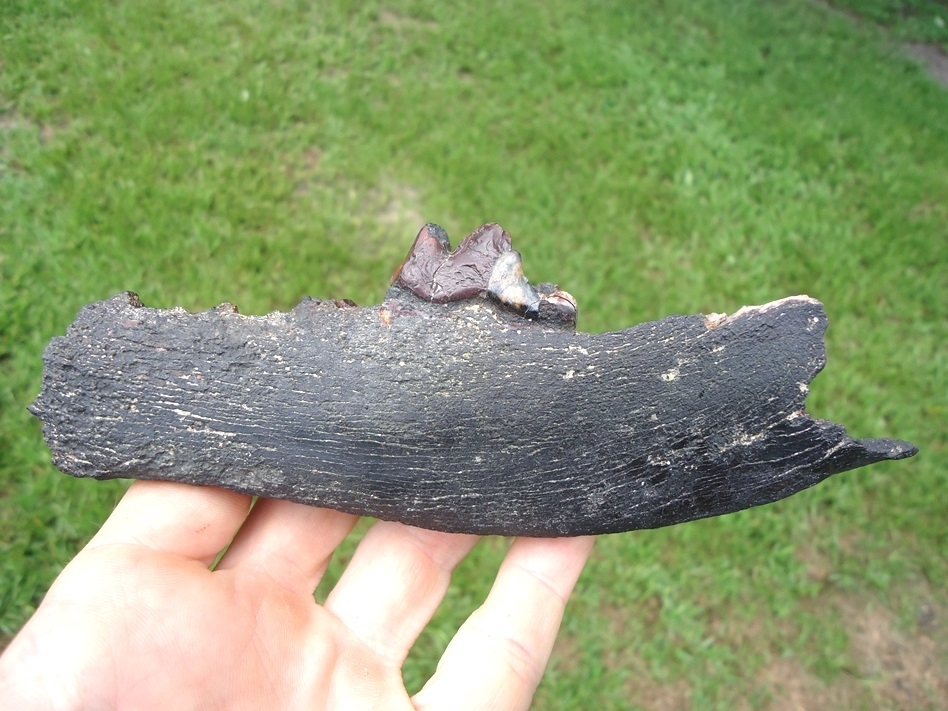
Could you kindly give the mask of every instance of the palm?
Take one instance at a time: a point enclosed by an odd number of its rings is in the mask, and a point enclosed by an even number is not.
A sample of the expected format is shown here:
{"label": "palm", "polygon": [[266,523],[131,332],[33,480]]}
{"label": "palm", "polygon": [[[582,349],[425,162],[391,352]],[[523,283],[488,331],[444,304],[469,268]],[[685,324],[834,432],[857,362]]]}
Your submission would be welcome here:
{"label": "palm", "polygon": [[[311,593],[284,589],[266,575],[244,570],[212,572],[195,562],[140,547],[119,545],[99,548],[80,558],[61,582],[70,585],[70,600],[50,599],[70,619],[109,619],[109,626],[96,626],[83,635],[83,647],[93,638],[101,654],[85,660],[75,682],[84,686],[94,707],[100,703],[121,709],[138,707],[143,699],[154,709],[207,708],[207,699],[219,699],[221,708],[285,708],[326,706],[329,675],[348,671],[329,666],[305,663],[308,657],[334,655],[347,664],[357,663],[370,670],[372,684],[400,692],[402,705],[408,705],[408,697],[401,688],[398,669],[387,669],[330,613],[315,603]],[[79,596],[73,582],[83,579]],[[399,708],[391,697],[386,706]]]}
{"label": "palm", "polygon": [[[312,594],[335,548],[356,522],[353,516],[276,501],[261,501],[245,520],[249,500],[226,492],[165,484],[136,484],[89,546],[63,571],[38,612],[0,663],[0,688],[24,677],[9,668],[35,652],[49,681],[40,681],[53,700],[62,697],[65,707],[185,709],[400,708],[525,708],[543,669],[565,600],[589,550],[589,540],[521,541],[513,547],[488,601],[462,628],[426,689],[410,700],[399,671],[407,653],[445,594],[453,568],[475,543],[474,537],[434,533],[383,522],[372,527],[324,607],[316,604]],[[214,571],[208,568],[239,527],[239,533]],[[511,611],[525,617],[511,624]]]}

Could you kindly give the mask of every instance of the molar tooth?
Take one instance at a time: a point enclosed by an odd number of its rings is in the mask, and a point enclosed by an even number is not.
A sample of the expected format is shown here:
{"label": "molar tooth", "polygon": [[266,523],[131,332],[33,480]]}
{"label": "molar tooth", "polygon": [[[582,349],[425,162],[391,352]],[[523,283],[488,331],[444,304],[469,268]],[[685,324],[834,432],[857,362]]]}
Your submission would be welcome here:
{"label": "molar tooth", "polygon": [[540,297],[527,280],[523,272],[521,255],[516,250],[510,250],[500,255],[496,261],[489,278],[487,291],[489,295],[505,306],[518,313],[536,316],[538,309]]}

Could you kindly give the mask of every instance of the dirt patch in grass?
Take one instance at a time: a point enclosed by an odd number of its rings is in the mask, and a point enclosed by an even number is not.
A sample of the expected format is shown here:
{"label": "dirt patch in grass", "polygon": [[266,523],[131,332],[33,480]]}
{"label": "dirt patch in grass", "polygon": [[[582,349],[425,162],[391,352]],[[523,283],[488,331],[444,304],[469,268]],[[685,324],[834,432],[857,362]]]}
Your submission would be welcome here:
{"label": "dirt patch in grass", "polygon": [[909,43],[904,47],[907,54],[922,63],[931,77],[948,89],[948,57],[939,46],[925,43]]}
{"label": "dirt patch in grass", "polygon": [[[715,619],[708,628],[718,645],[730,648],[748,660],[763,659],[762,667],[747,669],[746,689],[758,692],[736,706],[740,709],[765,708],[769,711],[835,711],[839,709],[886,709],[894,711],[934,711],[945,708],[942,701],[948,697],[948,610],[925,589],[913,589],[910,597],[918,607],[914,626],[900,624],[898,615],[876,599],[865,595],[828,591],[801,604],[843,628],[850,641],[841,671],[828,680],[810,668],[806,660],[787,652],[799,635],[792,617],[779,624],[765,625],[762,620]],[[627,674],[624,696],[631,706],[649,711],[672,711],[691,708],[693,691],[690,679],[655,680],[645,660],[633,648],[608,649],[603,661],[606,668],[620,670]],[[555,654],[565,671],[575,666],[579,655],[574,643],[567,637],[558,640]],[[628,624],[628,610],[604,608],[599,612],[616,635]],[[812,578],[826,580],[826,563],[820,556],[814,556]],[[652,629],[657,612],[645,605],[636,612]]]}
{"label": "dirt patch in grass", "polygon": [[804,564],[806,572],[807,578],[814,583],[824,584],[828,582],[832,569],[832,563],[827,556],[814,546],[798,547],[797,554],[797,558]]}
{"label": "dirt patch in grass", "polygon": [[868,700],[854,678],[843,678],[831,685],[825,684],[809,672],[801,662],[793,658],[779,658],[772,661],[759,672],[759,682],[774,698],[768,706],[768,711],[834,711],[842,709],[855,709],[864,707]]}
{"label": "dirt patch in grass", "polygon": [[948,642],[945,638],[944,610],[937,610],[933,604],[927,603],[920,606],[916,625],[910,630],[900,630],[895,614],[874,602],[865,603],[852,599],[844,599],[840,603],[843,619],[850,633],[850,654],[856,675],[864,681],[876,708],[892,708],[901,710],[942,709],[944,701],[948,696]]}
{"label": "dirt patch in grass", "polygon": [[421,198],[418,190],[410,186],[396,185],[390,187],[384,194],[385,202],[378,211],[378,219],[386,227],[404,231],[406,239],[410,237],[408,233],[413,235],[425,224],[426,220],[420,209]]}
{"label": "dirt patch in grass", "polygon": [[[948,89],[948,56],[939,45],[925,42],[906,42],[899,45],[905,54],[915,60],[920,62],[932,79]],[[856,25],[871,23],[891,32],[891,27],[873,22],[852,9],[839,5],[827,0],[811,0],[814,4],[836,14],[847,18]]]}
{"label": "dirt patch in grass", "polygon": [[[693,708],[691,686],[686,679],[672,680],[665,682],[654,679],[650,673],[646,662],[641,656],[625,648],[620,655],[608,653],[605,661],[608,668],[622,671],[628,679],[623,685],[621,695],[624,708],[642,709],[646,711],[688,711]],[[582,664],[584,652],[577,637],[567,634],[560,634],[556,640],[551,658],[551,666],[560,672],[567,674],[576,672]],[[618,616],[620,611],[614,610]]]}
{"label": "dirt patch in grass", "polygon": [[311,146],[298,155],[285,158],[285,172],[294,185],[294,192],[297,198],[304,199],[309,195],[335,191],[341,194],[347,194],[358,208],[358,214],[373,218],[385,228],[403,229],[413,235],[426,223],[421,211],[422,198],[419,190],[415,187],[383,179],[377,185],[369,186],[359,184],[323,165],[324,153],[317,147]]}
{"label": "dirt patch in grass", "polygon": [[928,602],[920,606],[916,625],[908,630],[900,628],[896,614],[876,601],[862,596],[835,594],[820,597],[814,604],[837,611],[849,637],[847,670],[828,682],[821,680],[800,661],[792,657],[781,657],[770,660],[758,673],[759,686],[772,698],[768,711],[830,711],[838,709],[890,709],[896,711],[935,711],[943,708],[943,700],[948,698],[948,641],[945,637],[945,611]]}
{"label": "dirt patch in grass", "polygon": [[0,111],[0,131],[9,131],[31,129],[36,131],[41,143],[48,143],[54,138],[56,132],[53,126],[49,124],[39,123],[26,118],[16,111],[12,110],[5,112]]}
{"label": "dirt patch in grass", "polygon": [[382,10],[378,15],[377,20],[381,25],[390,27],[399,30],[403,30],[407,29],[414,30],[420,29],[433,30],[438,28],[438,24],[432,20],[423,19],[389,10]]}
{"label": "dirt patch in grass", "polygon": [[285,175],[292,186],[292,199],[298,203],[301,214],[305,215],[309,210],[323,209],[326,203],[333,205],[339,213],[348,216],[351,229],[355,230],[366,253],[385,259],[394,266],[398,264],[408,245],[427,220],[423,212],[423,197],[416,187],[382,176],[373,185],[342,173],[328,161],[320,148],[312,146],[301,152],[283,157]]}
{"label": "dirt patch in grass", "polygon": [[[686,678],[658,680],[650,672],[647,660],[628,646],[620,649],[607,651],[604,663],[607,668],[622,669],[627,675],[622,694],[631,707],[648,711],[686,711],[692,708],[692,686]],[[601,609],[602,617],[608,621],[613,637],[621,638],[628,623],[628,610],[620,606],[609,605]],[[636,604],[636,614],[649,630],[657,624],[661,611],[661,603],[657,596],[650,596]]]}
{"label": "dirt patch in grass", "polygon": [[683,679],[666,683],[660,683],[645,676],[635,676],[633,681],[629,681],[629,699],[637,706],[648,711],[687,711],[693,708],[692,703],[692,690],[687,681]]}

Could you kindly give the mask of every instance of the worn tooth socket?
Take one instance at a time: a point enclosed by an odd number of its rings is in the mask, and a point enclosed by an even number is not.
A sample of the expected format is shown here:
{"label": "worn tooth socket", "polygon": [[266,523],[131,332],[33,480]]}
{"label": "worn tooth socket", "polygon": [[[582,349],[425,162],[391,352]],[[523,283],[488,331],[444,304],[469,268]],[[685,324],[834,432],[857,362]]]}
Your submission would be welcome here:
{"label": "worn tooth socket", "polygon": [[542,320],[560,323],[575,326],[577,318],[577,304],[575,298],[567,292],[556,288],[549,294],[541,293],[538,311],[538,318]]}

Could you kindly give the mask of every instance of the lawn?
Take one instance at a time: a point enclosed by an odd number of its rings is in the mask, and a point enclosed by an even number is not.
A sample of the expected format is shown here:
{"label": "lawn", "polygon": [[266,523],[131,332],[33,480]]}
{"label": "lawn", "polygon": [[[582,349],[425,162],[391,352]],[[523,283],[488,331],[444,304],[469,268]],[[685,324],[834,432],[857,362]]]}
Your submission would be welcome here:
{"label": "lawn", "polygon": [[[512,234],[532,281],[555,281],[578,298],[583,331],[613,330],[676,313],[725,312],[801,292],[822,300],[829,315],[828,366],[813,384],[808,410],[846,425],[853,436],[906,438],[920,446],[918,457],[844,474],[778,504],[672,528],[602,537],[578,586],[536,703],[537,709],[938,709],[948,693],[948,352],[948,91],[903,53],[903,41],[946,43],[944,2],[866,2],[865,17],[807,0],[456,3],[401,0],[386,2],[106,2],[5,0],[0,27],[0,634],[8,637],[25,621],[58,571],[106,518],[124,485],[71,479],[53,470],[37,423],[25,410],[39,389],[42,349],[88,303],[130,288],[149,306],[205,309],[228,300],[250,315],[290,308],[306,294],[376,304],[421,224],[438,221],[456,240],[485,221],[498,221]],[[484,596],[508,542],[487,538],[458,571],[445,604],[419,642],[404,674],[411,689],[422,684],[454,630]],[[340,553],[318,594],[324,594],[354,546],[356,535]]]}

